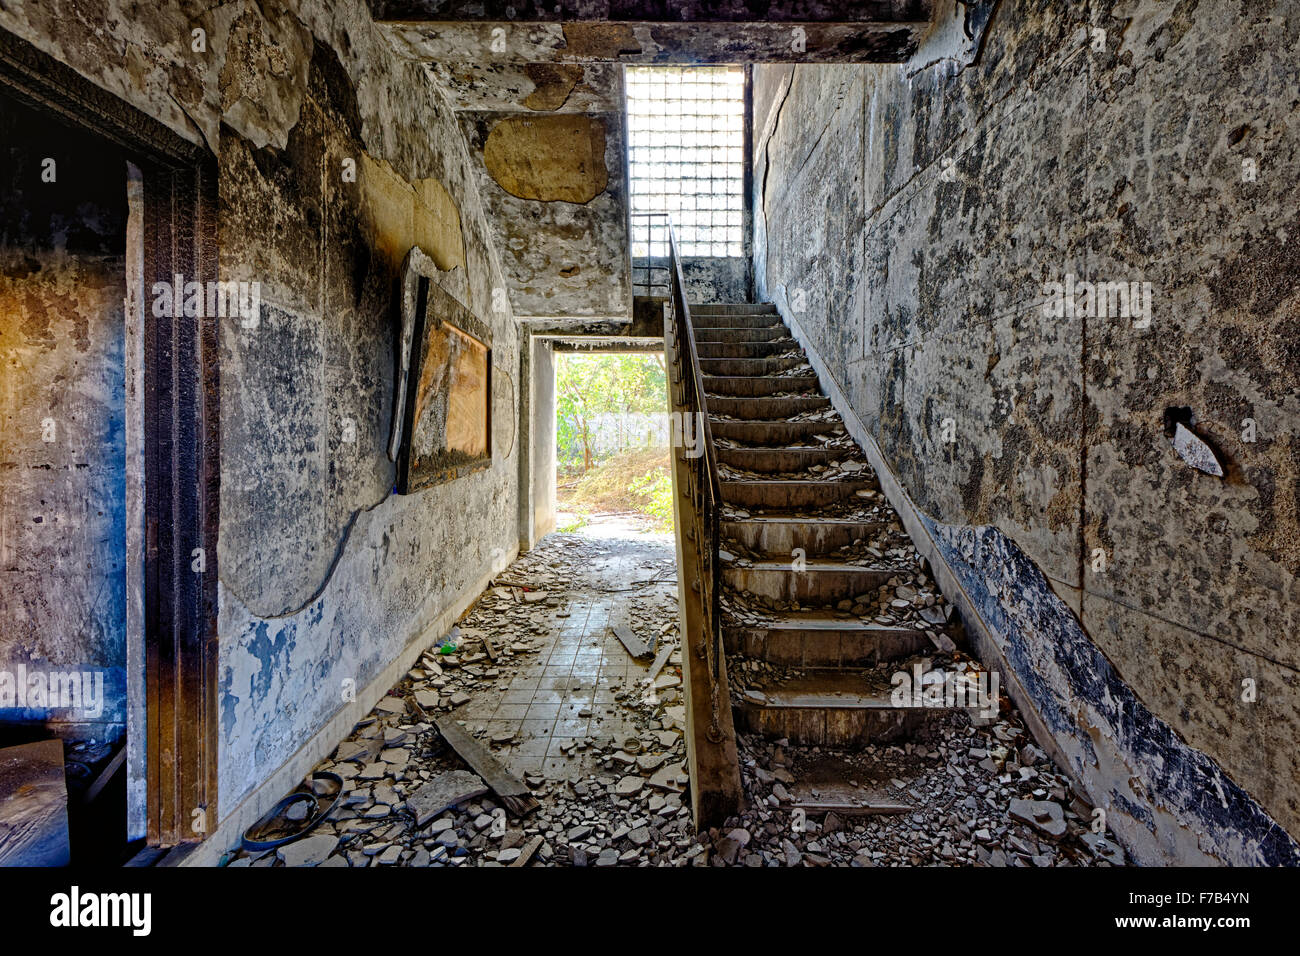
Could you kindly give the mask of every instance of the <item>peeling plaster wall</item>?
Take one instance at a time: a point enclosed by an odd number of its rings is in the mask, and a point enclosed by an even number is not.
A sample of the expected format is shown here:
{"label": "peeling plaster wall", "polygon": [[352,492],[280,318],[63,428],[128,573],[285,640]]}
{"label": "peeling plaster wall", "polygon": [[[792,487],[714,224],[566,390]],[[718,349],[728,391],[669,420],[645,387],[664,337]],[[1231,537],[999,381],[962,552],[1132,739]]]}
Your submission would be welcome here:
{"label": "peeling plaster wall", "polygon": [[[530,114],[466,111],[458,114],[474,162],[481,193],[509,279],[511,307],[520,316],[608,317],[629,315],[631,303],[626,210],[628,203],[624,178],[626,150],[620,113],[564,114]],[[561,183],[577,187],[540,193],[516,189],[514,195],[504,187],[514,185],[513,179],[499,178],[485,159],[485,148],[504,139],[521,141],[502,147],[532,164],[530,179],[533,184]],[[575,137],[575,131],[587,130],[590,135]]]}
{"label": "peeling plaster wall", "polygon": [[[684,257],[682,259],[682,267],[688,301],[694,303],[743,303],[751,301],[751,260],[747,257]],[[666,259],[654,259],[652,263],[667,263]]]}
{"label": "peeling plaster wall", "polygon": [[615,63],[579,63],[565,64],[456,61],[428,63],[428,67],[456,109],[516,112],[523,108],[528,110],[567,113],[616,113],[622,110],[622,65]]}
{"label": "peeling plaster wall", "polygon": [[[382,21],[396,46],[423,60],[442,62],[480,62],[496,60],[519,63],[617,61],[647,65],[723,64],[745,62],[906,62],[917,50],[919,38],[925,32],[931,3],[908,2],[886,15],[887,19],[871,22],[876,14],[868,13],[867,22],[810,22],[784,4],[763,3],[762,8],[739,17],[718,17],[719,3],[702,4],[695,16],[678,20],[687,11],[678,3],[670,21],[662,19],[667,11],[660,5],[652,21],[533,22],[513,16],[492,17],[478,5],[447,19],[426,20],[421,11],[400,8],[397,4],[376,2],[376,17]],[[797,23],[805,30],[806,44],[791,44],[791,23]]]}
{"label": "peeling plaster wall", "polygon": [[[1006,607],[1005,564],[1021,553],[1044,575],[1033,605],[1045,615],[1016,613],[1007,657],[1040,709],[1052,702],[1042,670],[1069,618],[1114,671],[1115,681],[1057,680],[1080,733],[1088,708],[1142,706],[1171,731],[1167,750],[1139,754],[1133,725],[1098,723],[1099,742],[1066,747],[1094,797],[1122,814],[1134,786],[1155,810],[1137,814],[1126,838],[1141,859],[1265,861],[1271,823],[1300,835],[1300,611],[1300,351],[1300,176],[1299,11],[1292,3],[1100,2],[1066,5],[1004,0],[995,10],[981,55],[971,67],[812,66],[755,68],[755,275],[759,293],[795,319],[910,497],[936,527],[992,526],[1012,543],[973,560],[967,587],[976,606]],[[1149,329],[1123,318],[1054,318],[1044,315],[1045,281],[1150,281],[1155,305]],[[1163,412],[1184,405],[1227,463],[1224,481],[1193,470],[1179,459],[1162,430]],[[1207,793],[1197,750],[1249,796],[1242,802]],[[935,539],[955,566],[963,563],[955,535]],[[1249,679],[1258,697],[1242,700]]]}
{"label": "peeling plaster wall", "polygon": [[522,317],[629,317],[631,310],[630,274],[627,261],[628,233],[622,66],[616,63],[515,62],[490,51],[463,47],[444,61],[419,57],[386,26],[385,31],[397,54],[421,63],[455,109],[469,149],[495,241],[506,270],[505,292],[515,313]]}
{"label": "peeling plaster wall", "polygon": [[[254,328],[229,319],[221,327],[220,701],[219,800],[223,817],[302,749],[334,714],[364,705],[369,684],[421,634],[514,555],[517,544],[516,386],[520,342],[512,315],[491,292],[505,284],[462,135],[439,89],[420,65],[396,58],[360,0],[152,4],[147,11],[124,0],[44,0],[0,7],[0,27],[18,34],[195,142],[206,143],[219,158],[221,278],[261,282],[261,310]],[[489,469],[406,498],[392,495],[396,475],[386,453],[393,403],[398,277],[403,256],[416,243],[443,269],[463,268],[469,308],[491,326],[494,342],[494,461]],[[193,29],[204,30],[204,51],[192,49]]]}

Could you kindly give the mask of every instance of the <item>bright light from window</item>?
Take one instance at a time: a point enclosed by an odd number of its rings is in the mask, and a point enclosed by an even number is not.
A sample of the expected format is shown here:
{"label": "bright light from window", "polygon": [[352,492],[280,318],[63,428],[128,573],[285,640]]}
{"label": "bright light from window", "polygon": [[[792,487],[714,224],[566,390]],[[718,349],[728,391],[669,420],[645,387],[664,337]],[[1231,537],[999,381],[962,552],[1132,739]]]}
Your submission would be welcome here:
{"label": "bright light from window", "polygon": [[628,67],[625,72],[628,112],[630,185],[633,217],[633,257],[666,256],[666,230],[662,219],[644,219],[637,214],[666,213],[671,217],[682,255],[719,257],[743,255],[744,149],[744,70],[739,67]]}

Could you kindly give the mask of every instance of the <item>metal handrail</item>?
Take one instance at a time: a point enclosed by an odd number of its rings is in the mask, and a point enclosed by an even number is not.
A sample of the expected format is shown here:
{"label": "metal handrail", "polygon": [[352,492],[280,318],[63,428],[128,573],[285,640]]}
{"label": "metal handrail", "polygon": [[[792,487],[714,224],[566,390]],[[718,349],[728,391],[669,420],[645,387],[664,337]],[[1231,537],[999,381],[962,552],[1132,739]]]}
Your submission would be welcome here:
{"label": "metal handrail", "polygon": [[[655,220],[664,220],[666,225],[671,229],[671,219],[667,212],[630,212],[629,219],[633,240],[629,246],[629,257],[632,285],[634,294],[643,287],[645,296],[653,296],[657,289],[668,289],[671,283],[670,266],[666,264],[656,265],[656,258],[664,262],[668,262],[669,256],[655,257],[653,254],[656,241],[650,238],[653,232],[653,224]],[[647,222],[646,256],[636,256],[631,254],[631,249],[635,244],[635,237],[639,220]],[[645,276],[644,282],[638,281],[637,274],[643,271]],[[665,273],[661,282],[657,277],[657,273]],[[639,260],[644,260],[644,264],[639,264]]]}
{"label": "metal handrail", "polygon": [[722,708],[730,704],[723,699],[724,667],[720,615],[719,535],[722,499],[716,452],[708,418],[703,380],[682,266],[671,218],[667,224],[670,273],[670,293],[666,321],[672,377],[670,392],[672,411],[677,414],[683,439],[691,427],[697,443],[703,445],[698,454],[691,455],[684,439],[674,453],[680,455],[687,480],[681,494],[691,501],[686,528],[678,530],[693,542],[694,562],[682,572],[692,576],[687,599],[697,601],[702,628],[699,641],[689,634],[685,636],[706,663],[710,695],[710,724],[707,738],[714,743],[722,741]]}
{"label": "metal handrail", "polygon": [[680,308],[680,324],[686,333],[684,337],[691,362],[693,392],[698,401],[698,407],[705,434],[704,458],[708,464],[709,487],[712,503],[716,509],[721,503],[721,489],[717,469],[716,454],[708,418],[702,371],[700,366],[693,325],[686,296],[684,275],[674,230],[670,220],[668,228],[671,276],[671,299],[675,320],[676,310]]}

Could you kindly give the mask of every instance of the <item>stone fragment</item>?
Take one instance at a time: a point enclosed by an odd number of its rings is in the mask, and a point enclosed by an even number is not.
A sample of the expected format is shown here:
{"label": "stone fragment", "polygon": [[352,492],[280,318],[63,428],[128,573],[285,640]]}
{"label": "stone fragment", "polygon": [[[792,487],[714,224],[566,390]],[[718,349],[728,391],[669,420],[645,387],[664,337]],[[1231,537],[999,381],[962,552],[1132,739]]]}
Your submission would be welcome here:
{"label": "stone fragment", "polygon": [[325,834],[313,834],[277,848],[276,855],[287,867],[305,867],[316,866],[324,862],[339,844],[338,837]]}
{"label": "stone fragment", "polygon": [[489,789],[478,776],[466,771],[456,770],[441,774],[419,788],[407,799],[407,806],[415,816],[417,826],[423,827],[427,822],[450,807],[487,793]]}
{"label": "stone fragment", "polygon": [[1012,799],[1008,813],[1011,818],[1028,824],[1044,835],[1054,840],[1058,840],[1066,834],[1067,827],[1062,806],[1052,801]]}
{"label": "stone fragment", "polygon": [[616,786],[615,791],[618,796],[631,796],[639,793],[645,784],[644,779],[638,776],[629,775],[622,778]]}
{"label": "stone fragment", "polygon": [[1172,440],[1173,447],[1186,463],[1203,472],[1220,478],[1224,477],[1224,470],[1213,448],[1179,421],[1175,427],[1175,434]]}

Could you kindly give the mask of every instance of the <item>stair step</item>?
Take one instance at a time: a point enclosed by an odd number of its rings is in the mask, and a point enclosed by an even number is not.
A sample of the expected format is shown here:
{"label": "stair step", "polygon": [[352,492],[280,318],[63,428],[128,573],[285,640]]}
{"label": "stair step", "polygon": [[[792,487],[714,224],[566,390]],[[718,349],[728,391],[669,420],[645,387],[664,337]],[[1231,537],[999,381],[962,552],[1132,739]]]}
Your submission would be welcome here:
{"label": "stair step", "polygon": [[916,629],[838,618],[822,612],[789,612],[780,619],[760,624],[739,624],[723,626],[723,637],[727,653],[739,653],[751,658],[793,667],[845,668],[864,667],[925,651],[933,646],[925,632]]}
{"label": "stair step", "polygon": [[877,490],[878,482],[857,480],[825,481],[777,480],[771,481],[722,479],[721,484],[724,502],[747,509],[805,509],[821,507],[853,499],[859,490]]}
{"label": "stair step", "polygon": [[[700,370],[707,376],[769,376],[806,365],[807,361],[802,355],[787,357],[739,358],[700,358]],[[810,372],[810,377],[816,378]]]}
{"label": "stair step", "polygon": [[[839,550],[878,535],[888,522],[845,518],[820,519],[818,513],[860,514],[858,493],[880,489],[869,468],[849,480],[816,479],[810,469],[855,455],[851,448],[822,445],[815,436],[843,434],[843,423],[835,416],[814,421],[790,421],[797,414],[829,408],[818,378],[772,304],[692,304],[692,323],[713,436],[725,504],[751,511],[752,517],[722,520],[723,551],[766,556],[755,561],[726,554],[719,573],[726,588],[806,609],[723,621],[722,636],[726,652],[802,670],[800,675],[745,687],[753,672],[737,671],[736,728],[803,745],[845,750],[899,739],[922,725],[924,709],[893,704],[887,662],[929,650],[933,645],[926,630],[838,616],[832,609],[846,599],[873,593],[895,575],[894,569],[849,563],[836,557]],[[872,807],[853,786],[819,802],[829,808],[857,812],[904,812],[908,806],[887,800]],[[831,766],[828,779],[839,786],[849,770]],[[724,476],[731,469],[762,476],[751,479]]]}
{"label": "stair step", "polygon": [[[916,805],[907,801],[882,781],[872,785],[864,782],[861,764],[846,759],[843,755],[829,752],[819,752],[814,755],[804,755],[796,762],[797,778],[788,787],[792,800],[791,806],[804,809],[809,816],[832,812],[843,817],[853,817],[907,813],[917,809]],[[901,762],[891,765],[891,776],[919,780],[928,774],[929,768],[920,752],[902,755]]]}
{"label": "stair step", "polygon": [[800,472],[815,464],[826,464],[833,460],[846,457],[847,450],[843,448],[822,447],[769,447],[747,448],[720,447],[716,448],[718,461],[731,466],[758,473]]}
{"label": "stair step", "polygon": [[701,341],[697,338],[696,343],[697,353],[701,360],[710,359],[750,359],[779,355],[799,347],[789,340],[775,340],[751,342],[713,342]]}
{"label": "stair step", "polygon": [[811,439],[818,435],[833,435],[842,429],[838,422],[825,420],[800,422],[755,420],[745,421],[711,418],[710,427],[714,438],[724,438],[754,446],[784,447]]}
{"label": "stair step", "polygon": [[[716,395],[742,397],[759,397],[785,393],[815,393],[819,385],[816,375],[811,373],[797,376],[718,375],[704,374],[703,379],[706,396]],[[706,408],[712,399],[706,398]]]}
{"label": "stair step", "polygon": [[723,315],[750,314],[777,315],[777,310],[774,304],[770,303],[689,303],[689,309],[693,318],[696,314],[714,316]]}
{"label": "stair step", "polygon": [[739,343],[754,343],[786,340],[793,345],[793,341],[784,325],[776,324],[768,326],[743,328],[724,328],[695,326],[697,347],[706,344]]}
{"label": "stair step", "polygon": [[802,548],[807,556],[820,556],[829,554],[858,540],[871,538],[885,526],[885,522],[864,522],[855,520],[760,516],[747,519],[725,520],[721,523],[722,536],[737,543],[750,551],[762,554],[790,556],[795,548]]}
{"label": "stair step", "polygon": [[833,605],[842,600],[877,589],[888,581],[897,572],[887,569],[864,567],[826,559],[806,559],[799,570],[795,570],[793,562],[789,559],[756,561],[746,566],[725,563],[722,568],[722,580],[732,588],[778,601],[792,601],[804,605]]}
{"label": "stair step", "polygon": [[803,412],[816,411],[830,407],[829,399],[819,394],[807,394],[787,397],[759,396],[737,396],[716,394],[706,396],[706,409],[709,413],[763,421],[786,418]]}
{"label": "stair step", "polygon": [[697,334],[707,331],[722,330],[779,328],[789,333],[779,316],[774,314],[714,314],[696,315],[692,312],[692,324]]}
{"label": "stair step", "polygon": [[775,738],[787,738],[794,745],[851,748],[897,740],[919,727],[924,717],[924,708],[897,707],[892,704],[889,691],[873,687],[860,672],[842,670],[823,672],[790,680],[756,691],[747,691],[736,711],[737,724],[752,732]]}

